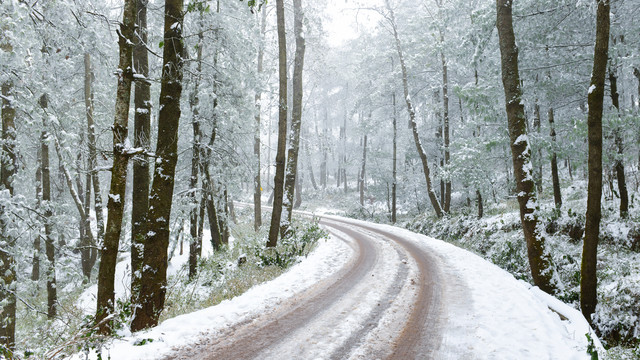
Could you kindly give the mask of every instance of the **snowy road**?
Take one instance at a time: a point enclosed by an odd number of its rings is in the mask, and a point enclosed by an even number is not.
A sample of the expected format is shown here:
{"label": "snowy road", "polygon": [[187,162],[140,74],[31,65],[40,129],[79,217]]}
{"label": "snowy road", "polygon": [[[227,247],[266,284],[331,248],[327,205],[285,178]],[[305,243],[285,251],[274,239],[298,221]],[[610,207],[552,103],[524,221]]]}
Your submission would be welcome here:
{"label": "snowy road", "polygon": [[442,275],[438,270],[437,259],[413,244],[399,237],[380,230],[333,220],[323,220],[322,224],[336,237],[353,247],[355,255],[347,265],[336,274],[282,305],[278,311],[229,329],[229,333],[171,358],[178,359],[279,359],[284,354],[290,354],[290,358],[304,359],[383,358],[403,359],[436,357],[443,338],[440,329],[445,321]]}
{"label": "snowy road", "polygon": [[[473,254],[447,243],[395,227],[324,215],[320,223],[333,235],[328,241],[322,241],[309,257],[276,279],[252,288],[244,294],[215,306],[167,320],[155,328],[115,340],[103,354],[119,359],[446,359],[589,359],[585,334],[589,329],[580,313]],[[152,339],[143,346],[135,346],[141,339]]]}

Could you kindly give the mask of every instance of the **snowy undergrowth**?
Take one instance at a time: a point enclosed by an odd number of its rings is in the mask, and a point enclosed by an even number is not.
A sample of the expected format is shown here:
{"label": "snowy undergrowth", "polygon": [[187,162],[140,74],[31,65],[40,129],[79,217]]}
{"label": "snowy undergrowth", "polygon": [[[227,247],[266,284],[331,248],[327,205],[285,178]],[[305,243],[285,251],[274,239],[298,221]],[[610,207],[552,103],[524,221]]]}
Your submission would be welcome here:
{"label": "snowy undergrowth", "polygon": [[[615,201],[604,201],[598,257],[598,304],[594,318],[596,330],[609,348],[608,356],[613,359],[640,358],[640,253],[639,230],[640,214],[637,201],[630,211],[629,218],[625,220],[619,218]],[[409,229],[450,242],[472,251],[506,270],[519,279],[532,283],[518,211],[514,203],[507,207],[502,206],[489,209],[491,215],[480,219],[473,215],[457,214],[439,220],[431,216],[421,215],[403,224]],[[586,192],[582,186],[575,186],[565,190],[565,203],[559,212],[550,206],[543,207],[539,213],[549,251],[552,255],[560,282],[560,292],[555,296],[579,310],[580,268],[585,207],[584,196]]]}
{"label": "snowy undergrowth", "polygon": [[[209,232],[205,230],[203,256],[199,261],[198,272],[194,279],[188,279],[188,240],[180,246],[178,238],[172,237],[166,303],[160,321],[209,307],[242,294],[255,285],[274,279],[307,256],[319,240],[327,236],[314,221],[296,221],[292,222],[291,233],[274,249],[265,249],[267,228],[263,227],[258,233],[254,232],[252,223],[246,222],[233,226],[230,244],[215,252],[211,248]],[[70,285],[80,283],[80,279],[59,279],[59,298],[58,317],[52,321],[48,320],[42,310],[29,306],[30,303],[46,303],[46,292],[35,283],[28,285],[19,292],[26,295],[20,308],[19,337],[24,344],[19,347],[27,350],[16,355],[22,359],[63,358],[78,351],[89,352],[101,348],[107,348],[114,338],[98,336],[93,325],[97,287],[95,283],[79,287]],[[131,313],[129,255],[125,251],[119,258],[116,273],[116,295],[115,338],[132,335],[128,331]],[[57,266],[73,268],[79,266],[71,260]],[[79,274],[71,271],[65,271],[61,274]],[[239,211],[240,219],[246,218]]]}

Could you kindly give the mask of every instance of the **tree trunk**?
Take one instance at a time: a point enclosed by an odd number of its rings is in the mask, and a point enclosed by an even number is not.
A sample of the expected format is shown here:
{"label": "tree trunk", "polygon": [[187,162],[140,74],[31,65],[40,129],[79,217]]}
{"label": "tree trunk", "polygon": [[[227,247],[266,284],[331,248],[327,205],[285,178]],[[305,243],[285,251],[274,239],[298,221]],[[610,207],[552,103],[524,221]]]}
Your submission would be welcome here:
{"label": "tree trunk", "polygon": [[359,183],[360,205],[364,207],[364,196],[366,176],[366,162],[367,146],[367,142],[368,138],[366,134],[364,135],[363,144],[363,150],[362,165],[359,176]]}
{"label": "tree trunk", "polygon": [[[4,245],[0,247],[0,299],[4,299],[0,304],[0,345],[5,347],[10,351],[15,349],[16,299],[15,291],[16,287],[16,266],[14,256],[12,252],[15,244],[15,238],[10,234],[9,223],[4,216],[0,216],[0,236]],[[15,108],[13,102],[13,83],[9,79],[1,85],[2,101],[1,115],[2,119],[2,155],[0,163],[0,186],[4,189],[9,191],[10,195],[14,195],[13,181],[17,168],[15,147],[16,143]],[[0,44],[3,51],[11,50],[10,44]],[[4,209],[0,207],[0,213],[4,214]]]}
{"label": "tree trunk", "polygon": [[[444,199],[443,211],[446,213],[450,212],[452,186],[450,176],[449,165],[450,167],[450,149],[449,108],[448,85],[448,71],[447,62],[444,51],[444,44],[445,40],[444,35],[444,30],[440,28],[440,42],[441,48],[440,53],[442,68],[443,84],[442,82],[443,100],[443,125],[444,135],[443,133],[444,141],[444,169],[446,176],[445,176]],[[440,2],[437,2],[439,9],[440,7]]]}
{"label": "tree trunk", "polygon": [[[532,158],[532,163],[537,164],[536,168],[534,172],[534,181],[538,194],[542,194],[542,153],[540,144],[538,144],[537,149],[537,155],[533,160]],[[534,111],[533,128],[535,133],[539,136],[541,131],[541,113],[540,106],[537,102],[534,106]]]}
{"label": "tree trunk", "polygon": [[483,200],[482,195],[479,189],[477,189],[476,192],[478,208],[478,219],[481,219],[483,216],[484,211],[483,210]]}
{"label": "tree trunk", "polygon": [[586,319],[591,323],[591,317],[595,310],[597,302],[597,278],[596,274],[597,260],[597,252],[601,215],[602,177],[602,120],[604,92],[609,43],[610,13],[610,4],[608,0],[599,0],[597,9],[596,22],[596,39],[594,53],[594,61],[588,97],[588,141],[589,145],[588,158],[588,170],[589,176],[587,192],[587,205],[585,231],[581,268],[580,299],[581,310]]}
{"label": "tree trunk", "polygon": [[113,131],[113,161],[110,190],[107,206],[108,210],[107,227],[102,247],[98,279],[98,289],[96,319],[101,334],[108,334],[111,330],[111,323],[102,321],[114,311],[114,292],[115,270],[122,226],[128,159],[127,149],[125,142],[128,136],[128,117],[133,74],[132,59],[136,6],[135,0],[125,0],[123,16],[123,20],[119,30],[119,53],[118,80]]}
{"label": "tree trunk", "polygon": [[94,122],[93,115],[94,103],[93,98],[94,98],[92,86],[93,78],[93,71],[91,65],[90,55],[85,53],[84,58],[85,76],[84,97],[86,110],[87,124],[88,157],[89,163],[89,172],[91,176],[91,184],[93,188],[94,196],[94,207],[96,215],[97,230],[96,237],[92,246],[91,258],[95,263],[98,253],[96,249],[97,244],[102,243],[104,238],[104,223],[103,208],[99,178],[97,167],[97,153]]}
{"label": "tree trunk", "polygon": [[[34,245],[34,253],[32,263],[32,267],[31,280],[35,282],[40,281],[40,263],[41,241],[41,234],[39,229],[34,238],[33,247]],[[36,203],[38,207],[42,202],[42,157],[41,153],[43,148],[40,146],[37,151],[37,166],[35,175],[36,191]]]}
{"label": "tree trunk", "polygon": [[305,49],[305,40],[303,32],[303,26],[304,16],[302,6],[302,0],[294,0],[294,28],[296,47],[294,62],[293,83],[293,104],[289,142],[284,190],[286,196],[284,203],[286,214],[286,220],[281,222],[281,235],[284,236],[291,221],[294,202],[294,195],[297,178],[298,159],[302,113],[303,83],[303,72]]}
{"label": "tree trunk", "polygon": [[556,150],[557,146],[554,118],[554,113],[553,108],[550,108],[548,112],[548,119],[550,126],[550,134],[552,142],[552,150],[551,167],[553,187],[554,194],[554,198],[556,209],[560,209],[562,205],[561,191],[558,170],[557,158],[557,154]]}
{"label": "tree trunk", "polygon": [[[136,312],[141,282],[141,275],[145,235],[147,231],[147,220],[150,176],[149,171],[149,163],[146,157],[144,155],[133,158],[131,226],[131,301]],[[133,52],[133,63],[136,74],[143,76],[144,80],[135,82],[134,103],[135,112],[134,119],[134,148],[150,149],[150,116],[151,110],[150,83],[146,80],[149,75],[147,44],[147,0],[137,0],[136,33]]]}
{"label": "tree trunk", "polygon": [[[81,270],[83,274],[83,283],[87,283],[89,281],[93,264],[90,264],[91,256],[91,244],[87,230],[90,230],[90,219],[85,215],[88,213],[87,206],[85,187],[82,182],[79,170],[75,174],[75,185],[77,189],[78,199],[81,203],[85,217],[81,216],[78,223],[79,235],[79,242],[78,246],[81,256]],[[78,153],[76,159],[76,169],[82,169],[82,157],[81,153]],[[87,189],[91,184],[87,183]],[[62,160],[59,156],[59,161],[62,162]]]}
{"label": "tree trunk", "polygon": [[[640,69],[634,67],[633,73],[636,78],[638,83],[637,88],[638,101],[640,102]],[[637,165],[640,170],[640,148],[638,151],[638,163]],[[638,131],[637,135],[637,139],[638,139],[640,143],[640,131]],[[636,187],[638,186],[636,183]]]}
{"label": "tree trunk", "polygon": [[[618,191],[620,199],[620,217],[624,219],[628,216],[629,198],[627,189],[623,159],[624,153],[624,147],[623,140],[621,133],[620,125],[617,125],[614,130],[614,141],[616,146],[617,154],[615,162],[615,168],[618,187]],[[611,97],[613,106],[616,108],[619,118],[620,116],[620,112],[619,95],[617,85],[617,77],[614,70],[609,66],[609,77],[611,89]]]}
{"label": "tree trunk", "polygon": [[[255,99],[256,112],[255,119],[254,146],[255,167],[254,188],[254,230],[257,232],[262,225],[262,217],[261,198],[262,194],[261,175],[261,143],[260,139],[261,127],[261,107],[262,87],[256,90]],[[260,42],[258,51],[257,64],[258,77],[260,78],[263,72],[264,50],[264,46],[266,30],[266,10],[261,12],[260,25]]]}
{"label": "tree trunk", "polygon": [[395,90],[392,94],[393,116],[393,139],[392,172],[393,180],[391,190],[391,220],[394,225],[397,220],[397,121],[396,98]]}
{"label": "tree trunk", "polygon": [[48,100],[47,95],[43,94],[38,102],[44,111],[43,118],[43,128],[41,136],[42,190],[42,202],[41,207],[44,211],[45,245],[45,251],[47,259],[47,316],[49,320],[54,319],[57,314],[57,295],[55,271],[55,247],[52,230],[53,205],[51,199],[51,186],[50,171],[49,148],[50,135],[47,130],[48,125],[47,122],[48,113],[47,115]]}
{"label": "tree trunk", "polygon": [[167,281],[166,277],[170,228],[171,208],[175,177],[175,169],[177,161],[177,142],[180,114],[180,102],[182,91],[183,65],[181,58],[183,51],[182,25],[184,16],[183,7],[183,0],[165,0],[163,66],[159,106],[158,129],[154,175],[149,199],[148,226],[144,247],[140,296],[141,308],[135,315],[131,327],[134,331],[157,325],[159,316],[164,307]]}
{"label": "tree trunk", "polygon": [[[439,170],[438,176],[440,177],[439,200],[441,205],[444,205],[445,201],[445,183],[443,175],[444,173],[443,134],[443,120],[442,113],[437,109],[436,116],[437,124],[435,128],[435,140],[437,149],[435,159],[434,159],[436,164],[440,163],[439,164],[439,168],[436,169]],[[440,102],[439,90],[434,90],[434,102],[439,104]]]}
{"label": "tree trunk", "polygon": [[201,136],[199,108],[199,86],[202,69],[202,54],[203,40],[204,36],[201,28],[198,34],[197,55],[197,65],[194,88],[190,98],[190,104],[192,115],[193,138],[191,171],[189,196],[191,204],[190,217],[190,240],[188,266],[188,275],[189,279],[193,279],[197,273],[197,262],[201,252],[200,243],[198,239],[199,204],[197,194],[198,179],[199,169],[201,161],[200,157],[201,149]]}
{"label": "tree trunk", "polygon": [[287,74],[285,20],[284,5],[284,0],[276,0],[277,27],[279,50],[279,113],[278,136],[276,159],[276,173],[274,179],[274,198],[271,221],[267,245],[269,247],[276,247],[281,224],[282,207],[283,203],[283,191],[285,171],[285,159],[287,124]]}
{"label": "tree trunk", "polygon": [[497,25],[501,56],[503,82],[514,172],[516,180],[518,201],[520,206],[520,216],[524,233],[532,275],[535,284],[545,292],[553,293],[556,288],[553,280],[554,270],[551,258],[545,247],[545,240],[538,227],[537,202],[534,183],[531,172],[531,156],[528,139],[526,133],[526,123],[524,111],[524,106],[521,101],[522,93],[520,86],[518,67],[518,50],[516,46],[512,20],[512,0],[497,0]]}
{"label": "tree trunk", "polygon": [[297,177],[296,181],[295,190],[295,201],[293,207],[293,209],[297,209],[301,206],[302,202],[302,191],[303,177],[303,173],[301,172]]}
{"label": "tree trunk", "polygon": [[304,144],[304,146],[305,150],[308,161],[307,162],[307,170],[309,174],[310,180],[314,190],[318,190],[318,186],[315,177],[313,170],[312,163],[312,159],[311,155],[309,151],[308,141],[307,140]]}
{"label": "tree trunk", "polygon": [[433,208],[439,218],[443,216],[443,212],[439,202],[432,188],[432,184],[430,176],[430,169],[429,169],[427,156],[419,138],[414,107],[409,93],[408,84],[408,75],[404,59],[396,24],[394,13],[390,5],[388,0],[385,0],[387,8],[390,12],[390,19],[394,37],[397,52],[400,62],[402,73],[402,79],[406,104],[410,118],[410,122],[415,144],[421,160],[426,182],[427,190]]}

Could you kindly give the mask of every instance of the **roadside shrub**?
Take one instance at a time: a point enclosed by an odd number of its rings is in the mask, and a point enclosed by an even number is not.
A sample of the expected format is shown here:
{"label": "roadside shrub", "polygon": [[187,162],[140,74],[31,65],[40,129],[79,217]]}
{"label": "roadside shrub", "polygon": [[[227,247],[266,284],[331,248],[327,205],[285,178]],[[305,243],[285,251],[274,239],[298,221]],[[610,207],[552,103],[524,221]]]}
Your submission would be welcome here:
{"label": "roadside shrub", "polygon": [[319,240],[328,236],[326,232],[320,228],[316,221],[310,222],[299,222],[293,221],[286,235],[280,240],[275,248],[268,248],[264,245],[266,241],[259,245],[253,248],[253,252],[260,260],[262,266],[276,265],[282,268],[286,268],[299,261],[301,257],[306,257],[317,242]]}

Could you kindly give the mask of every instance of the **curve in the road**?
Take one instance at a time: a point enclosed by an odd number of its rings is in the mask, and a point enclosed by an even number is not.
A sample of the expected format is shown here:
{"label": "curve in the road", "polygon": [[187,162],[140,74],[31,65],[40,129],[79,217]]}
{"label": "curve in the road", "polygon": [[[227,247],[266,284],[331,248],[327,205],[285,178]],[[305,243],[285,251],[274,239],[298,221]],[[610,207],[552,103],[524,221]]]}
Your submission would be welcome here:
{"label": "curve in the road", "polygon": [[[357,306],[358,296],[371,296],[370,292],[380,292],[378,306],[370,310],[359,323],[360,328],[351,332],[346,339],[340,339],[341,345],[323,354],[322,358],[341,359],[349,357],[365,340],[370,332],[374,331],[404,288],[408,286],[415,288],[412,306],[397,320],[403,322],[393,327],[399,331],[375,345],[383,350],[373,352],[376,356],[394,359],[433,359],[442,340],[441,330],[444,316],[440,276],[437,259],[412,242],[377,228],[332,218],[320,220],[322,224],[335,236],[350,244],[354,249],[355,257],[337,274],[279,306],[279,310],[235,326],[217,339],[210,339],[186,352],[175,353],[166,359],[256,359],[275,358],[277,352],[288,347],[284,343],[296,338],[296,334],[312,331],[327,318],[337,323],[345,317],[340,315]],[[393,279],[380,279],[380,284],[372,282],[382,257],[389,254],[382,254],[382,242],[387,242],[386,252],[390,243],[397,253],[398,268]],[[417,273],[409,279],[409,271],[406,265],[410,256],[410,262],[417,264]],[[306,356],[302,349],[300,354],[291,353],[284,355],[288,359],[302,359]],[[309,339],[316,335],[305,334]],[[300,348],[310,345],[300,344]],[[364,290],[362,284],[367,284]]]}

